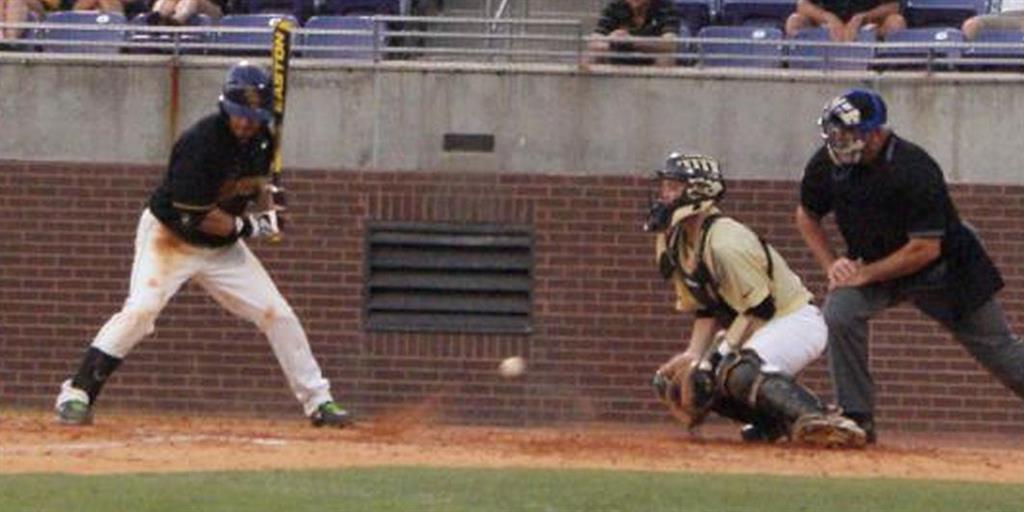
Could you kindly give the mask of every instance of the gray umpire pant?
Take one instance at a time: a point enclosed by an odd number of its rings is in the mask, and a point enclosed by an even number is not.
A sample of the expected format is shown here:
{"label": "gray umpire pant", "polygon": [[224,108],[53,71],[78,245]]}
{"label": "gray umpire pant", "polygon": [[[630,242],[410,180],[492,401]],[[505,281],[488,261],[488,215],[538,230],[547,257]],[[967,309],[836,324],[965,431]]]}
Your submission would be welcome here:
{"label": "gray umpire pant", "polygon": [[923,313],[940,322],[969,353],[1001,382],[1018,396],[1024,399],[1024,343],[1011,333],[1001,307],[993,297],[972,312],[958,317],[948,314],[950,307],[948,300],[931,296],[905,296],[888,287],[871,285],[857,288],[846,287],[834,289],[827,297],[823,311],[828,330],[828,360],[837,403],[846,413],[873,414],[875,402],[873,381],[868,366],[868,352],[869,320],[883,310],[907,298]]}

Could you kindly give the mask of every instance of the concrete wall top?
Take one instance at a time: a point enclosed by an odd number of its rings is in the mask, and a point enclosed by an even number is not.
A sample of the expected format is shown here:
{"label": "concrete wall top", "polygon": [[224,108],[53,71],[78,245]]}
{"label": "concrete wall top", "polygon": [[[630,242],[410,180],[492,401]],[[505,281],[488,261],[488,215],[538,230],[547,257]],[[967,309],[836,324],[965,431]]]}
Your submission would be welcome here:
{"label": "concrete wall top", "polygon": [[[286,167],[329,169],[466,170],[489,172],[620,174],[650,170],[675,148],[718,155],[732,177],[790,180],[798,178],[808,157],[821,142],[815,122],[825,101],[850,86],[874,86],[888,100],[892,128],[928,149],[942,165],[950,182],[1022,184],[1024,179],[1018,155],[1024,128],[1024,76],[1007,74],[831,73],[780,71],[661,69],[595,67],[585,71],[571,65],[448,64],[407,62],[349,63],[298,60],[291,78],[285,136]],[[163,164],[175,137],[195,119],[215,109],[223,74],[234,59],[123,56],[95,58],[21,54],[0,56],[0,159]],[[443,136],[454,133],[493,135],[493,152],[444,151]]]}

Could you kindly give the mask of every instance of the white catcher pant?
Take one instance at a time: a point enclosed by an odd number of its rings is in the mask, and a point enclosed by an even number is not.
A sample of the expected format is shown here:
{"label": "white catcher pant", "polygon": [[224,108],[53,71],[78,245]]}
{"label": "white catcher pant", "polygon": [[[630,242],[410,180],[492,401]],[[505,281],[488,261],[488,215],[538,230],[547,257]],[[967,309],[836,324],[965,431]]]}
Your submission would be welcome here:
{"label": "white catcher pant", "polygon": [[121,311],[109,319],[94,339],[93,346],[112,356],[124,358],[140,340],[154,331],[155,320],[168,302],[186,281],[192,278],[228,311],[255,324],[267,337],[291,388],[308,416],[320,404],[331,399],[328,381],[324,378],[311,350],[305,333],[298,319],[258,259],[241,240],[229,247],[214,249],[194,247],[182,241],[156,219],[148,209],[143,212],[138,225],[129,294]]}
{"label": "white catcher pant", "polygon": [[827,344],[828,331],[823,316],[818,307],[809,304],[788,315],[769,321],[754,333],[744,346],[757,352],[764,362],[763,371],[780,373],[790,376],[795,376],[809,364],[822,355]]}

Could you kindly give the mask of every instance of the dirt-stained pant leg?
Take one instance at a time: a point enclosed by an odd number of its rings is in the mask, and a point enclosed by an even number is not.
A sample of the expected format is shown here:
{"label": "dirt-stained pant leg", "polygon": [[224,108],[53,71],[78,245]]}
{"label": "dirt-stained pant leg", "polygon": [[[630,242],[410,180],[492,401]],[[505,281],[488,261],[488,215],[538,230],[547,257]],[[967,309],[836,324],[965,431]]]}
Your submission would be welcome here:
{"label": "dirt-stained pant leg", "polygon": [[224,307],[236,315],[252,322],[266,335],[291,388],[307,415],[313,413],[319,404],[331,400],[329,385],[312,353],[306,334],[293,310],[277,288],[264,267],[242,240],[233,246],[207,261],[203,268],[196,276],[196,282],[202,286]]}
{"label": "dirt-stained pant leg", "polygon": [[169,300],[202,264],[202,250],[191,247],[178,239],[147,210],[143,212],[138,225],[135,242],[135,252],[129,288],[129,295],[120,311],[109,319],[93,340],[92,345],[107,354],[119,358],[124,358],[140,340],[153,332],[156,319]]}
{"label": "dirt-stained pant leg", "polygon": [[869,320],[891,304],[892,298],[883,288],[875,286],[836,288],[828,294],[823,309],[824,318],[828,328],[828,361],[837,403],[847,414],[872,414],[874,407],[874,387],[868,364],[868,352]]}

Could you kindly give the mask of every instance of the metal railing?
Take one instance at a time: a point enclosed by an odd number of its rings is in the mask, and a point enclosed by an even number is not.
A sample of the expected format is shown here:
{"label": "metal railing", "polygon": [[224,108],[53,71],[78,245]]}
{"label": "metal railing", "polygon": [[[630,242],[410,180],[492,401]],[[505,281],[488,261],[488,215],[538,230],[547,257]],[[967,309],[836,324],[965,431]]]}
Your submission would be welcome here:
{"label": "metal railing", "polygon": [[[1024,70],[1024,42],[992,43],[951,42],[847,43],[785,39],[707,38],[610,38],[584,33],[580,21],[557,19],[531,19],[379,16],[363,18],[363,29],[296,29],[292,48],[297,58],[376,62],[398,60],[449,62],[544,63],[584,67],[603,64],[650,64],[656,59],[674,66],[698,68],[736,67],[777,69],[862,70],[922,69],[931,71]],[[196,55],[266,55],[269,51],[270,27],[231,27],[225,26],[177,27],[128,24],[110,25],[77,25],[46,23],[0,23],[0,28],[17,28],[25,31],[21,39],[2,39],[0,51],[79,53],[106,53]],[[654,44],[666,46],[672,51],[660,53],[639,52],[630,48]]]}

